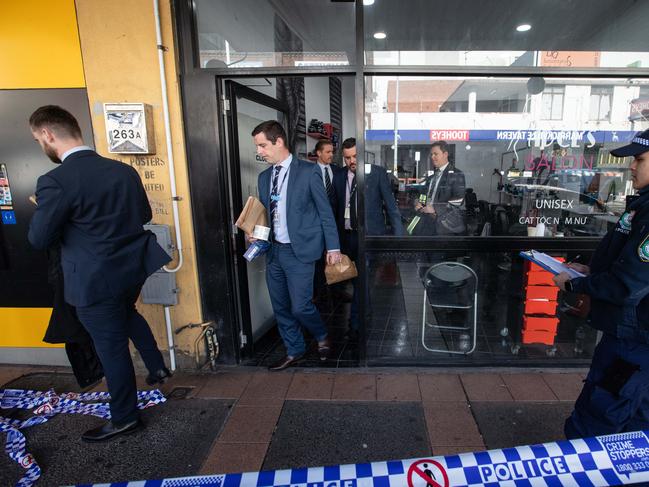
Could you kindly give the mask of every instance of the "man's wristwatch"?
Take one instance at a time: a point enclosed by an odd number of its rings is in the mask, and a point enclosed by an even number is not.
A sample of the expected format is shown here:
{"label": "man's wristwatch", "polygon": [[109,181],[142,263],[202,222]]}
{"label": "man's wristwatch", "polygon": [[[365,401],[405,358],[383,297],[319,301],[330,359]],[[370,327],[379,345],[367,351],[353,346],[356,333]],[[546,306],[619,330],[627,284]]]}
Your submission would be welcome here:
{"label": "man's wristwatch", "polygon": [[573,287],[572,280],[569,280],[564,283],[564,287],[565,291],[569,292],[573,292],[574,291]]}

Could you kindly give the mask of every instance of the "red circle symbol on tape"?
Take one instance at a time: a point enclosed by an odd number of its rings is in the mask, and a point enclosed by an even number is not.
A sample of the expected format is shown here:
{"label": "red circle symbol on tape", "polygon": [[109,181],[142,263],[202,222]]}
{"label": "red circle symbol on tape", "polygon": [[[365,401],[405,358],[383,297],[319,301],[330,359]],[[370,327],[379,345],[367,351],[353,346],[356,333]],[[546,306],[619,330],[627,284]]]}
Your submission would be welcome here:
{"label": "red circle symbol on tape", "polygon": [[412,463],[408,471],[408,487],[449,487],[449,479],[447,473],[442,465],[437,461],[429,459],[424,459]]}

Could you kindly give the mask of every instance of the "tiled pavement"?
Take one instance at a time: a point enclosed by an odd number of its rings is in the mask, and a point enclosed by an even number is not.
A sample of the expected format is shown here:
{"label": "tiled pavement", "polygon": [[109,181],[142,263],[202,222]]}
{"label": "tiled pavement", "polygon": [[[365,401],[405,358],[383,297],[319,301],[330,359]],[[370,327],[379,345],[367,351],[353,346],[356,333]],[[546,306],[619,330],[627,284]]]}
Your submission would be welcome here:
{"label": "tiled pavement", "polygon": [[[286,401],[317,401],[323,408],[329,403],[346,404],[361,403],[365,404],[390,403],[396,407],[400,404],[413,403],[423,411],[428,446],[434,455],[440,455],[490,448],[482,434],[473,406],[478,404],[481,408],[517,406],[517,410],[525,411],[526,405],[538,407],[568,409],[580,390],[584,374],[584,370],[554,371],[476,372],[461,371],[453,373],[430,369],[313,369],[272,373],[253,367],[223,367],[217,373],[201,374],[177,373],[162,389],[167,393],[178,387],[190,388],[187,398],[230,399],[235,401],[226,421],[203,462],[199,473],[223,473],[261,470],[268,452]],[[12,367],[0,366],[0,385],[29,372],[48,370],[44,368]]]}

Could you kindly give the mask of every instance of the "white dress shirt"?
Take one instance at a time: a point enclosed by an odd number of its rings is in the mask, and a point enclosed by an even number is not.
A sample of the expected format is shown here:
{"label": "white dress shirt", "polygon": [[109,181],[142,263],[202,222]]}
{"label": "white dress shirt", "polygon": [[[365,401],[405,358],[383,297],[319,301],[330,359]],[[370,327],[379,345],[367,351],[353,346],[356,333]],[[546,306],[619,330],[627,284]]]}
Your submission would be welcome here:
{"label": "white dress shirt", "polygon": [[[279,222],[272,222],[274,234],[274,240],[281,243],[291,243],[289,236],[287,224],[287,208],[286,204],[287,200],[287,193],[288,181],[290,169],[290,165],[292,161],[292,155],[289,154],[288,158],[279,163],[280,169],[278,180],[279,199],[276,211],[279,213]],[[271,173],[270,190],[272,195],[273,174],[274,167]]]}
{"label": "white dress shirt", "polygon": [[430,183],[431,187],[434,181],[434,187],[431,194],[431,188],[429,185],[428,195],[429,193],[430,197],[427,202],[429,203],[433,203],[435,198],[438,187],[444,172],[448,168],[449,163],[447,162],[446,164],[438,169],[437,176],[432,178]]}
{"label": "white dress shirt", "polygon": [[62,154],[60,158],[62,162],[70,155],[76,152],[87,150],[95,150],[90,147],[85,145],[81,145],[72,148]]}
{"label": "white dress shirt", "polygon": [[330,164],[326,164],[319,162],[317,162],[317,163],[321,169],[323,182],[326,191],[326,188],[327,190],[326,183],[325,172],[329,174],[329,176],[332,186],[333,184],[333,175],[332,170],[330,166]]}

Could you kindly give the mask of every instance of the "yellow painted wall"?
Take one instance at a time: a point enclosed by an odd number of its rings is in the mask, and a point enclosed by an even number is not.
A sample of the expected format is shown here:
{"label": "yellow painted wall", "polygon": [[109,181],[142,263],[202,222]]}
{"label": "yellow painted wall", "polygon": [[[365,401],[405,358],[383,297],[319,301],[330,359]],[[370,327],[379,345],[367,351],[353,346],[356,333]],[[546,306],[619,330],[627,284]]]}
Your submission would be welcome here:
{"label": "yellow painted wall", "polygon": [[[19,1],[0,1],[0,89],[84,88],[85,84],[74,0],[23,0]],[[51,308],[0,308],[0,347],[49,347],[56,348],[64,346],[48,344],[42,341],[51,313]]]}
{"label": "yellow painted wall", "polygon": [[[153,4],[151,0],[76,0],[79,35],[96,148],[102,155],[119,159],[132,165],[140,172],[154,213],[153,223],[171,225],[174,234],[168,171],[168,158],[165,138]],[[179,305],[170,309],[175,328],[188,323],[200,323],[202,314],[200,306],[198,276],[196,264],[186,158],[185,154],[179,86],[169,0],[160,0],[163,43],[168,48],[165,59],[177,190],[182,199],[179,203],[183,246],[184,265],[176,275],[179,289]],[[103,111],[103,102],[142,102],[152,105],[157,154],[138,158],[127,155],[117,157],[108,153]],[[167,348],[163,308],[156,305],[137,305],[150,324],[161,348]],[[189,352],[198,331],[188,330],[174,337],[179,348]]]}
{"label": "yellow painted wall", "polygon": [[2,0],[0,4],[0,89],[57,88],[72,88],[85,86],[77,26],[74,0]]}
{"label": "yellow painted wall", "polygon": [[2,341],[1,346],[6,347],[41,347],[58,348],[64,346],[61,344],[48,344],[42,341],[52,310],[51,308],[0,308],[0,321],[2,329]]}

